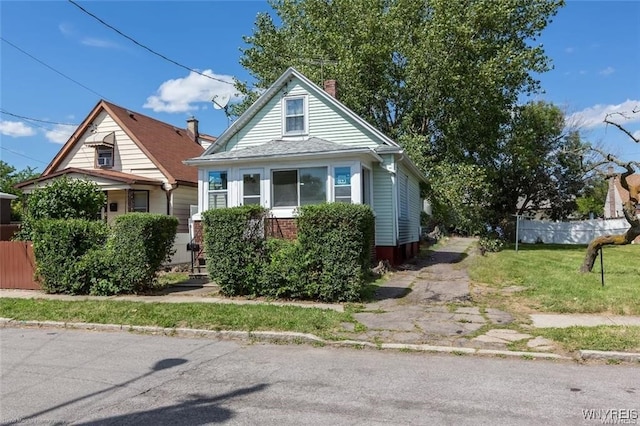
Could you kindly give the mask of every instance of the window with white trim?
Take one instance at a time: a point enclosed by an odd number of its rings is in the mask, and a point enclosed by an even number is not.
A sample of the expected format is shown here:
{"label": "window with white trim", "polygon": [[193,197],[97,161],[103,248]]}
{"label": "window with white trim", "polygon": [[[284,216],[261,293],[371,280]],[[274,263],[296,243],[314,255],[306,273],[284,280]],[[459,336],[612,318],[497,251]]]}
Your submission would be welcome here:
{"label": "window with white trim", "polygon": [[257,173],[243,173],[242,193],[242,197],[243,205],[261,205],[261,174],[256,172]]}
{"label": "window with white trim", "polygon": [[208,209],[226,208],[228,204],[227,177],[227,171],[208,171]]}
{"label": "window with white trim", "polygon": [[351,203],[351,167],[334,167],[334,201],[336,202]]}
{"label": "window with white trim", "polygon": [[327,201],[327,177],[328,179],[327,167],[311,167],[289,170],[276,170],[272,171],[271,187],[272,187],[272,203],[273,207],[295,207],[305,205],[322,203]]}
{"label": "window with white trim", "polygon": [[305,105],[305,98],[303,97],[284,98],[284,135],[294,135],[307,133],[306,128]]}
{"label": "window with white trim", "polygon": [[103,146],[97,146],[96,149],[97,163],[98,167],[105,168],[109,168],[113,166],[113,159],[114,151],[113,147]]}
{"label": "window with white trim", "polygon": [[144,213],[149,212],[149,191],[145,190],[132,190],[132,203],[130,211],[135,212],[142,212]]}

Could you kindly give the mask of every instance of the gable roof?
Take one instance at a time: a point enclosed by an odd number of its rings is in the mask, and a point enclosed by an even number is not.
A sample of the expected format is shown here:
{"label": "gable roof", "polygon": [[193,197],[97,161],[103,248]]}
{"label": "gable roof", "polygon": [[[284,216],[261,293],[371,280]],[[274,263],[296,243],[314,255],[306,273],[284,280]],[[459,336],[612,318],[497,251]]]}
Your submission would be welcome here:
{"label": "gable roof", "polygon": [[279,91],[287,82],[293,78],[297,78],[309,87],[314,96],[322,99],[333,106],[340,111],[376,136],[383,144],[394,147],[400,147],[397,143],[362,118],[343,104],[337,99],[329,94],[291,66],[234,122],[219,136],[215,144],[212,144],[203,154],[203,156],[213,154],[221,150],[228,141],[254,117]]}
{"label": "gable roof", "polygon": [[[193,167],[184,164],[182,160],[202,154],[204,150],[202,146],[194,141],[187,130],[126,109],[101,99],[46,168],[42,175],[44,177],[54,172],[88,128],[96,117],[103,111],[108,114],[166,177],[170,184],[181,183],[197,183],[197,170]],[[210,135],[200,135],[203,140],[216,140]]]}

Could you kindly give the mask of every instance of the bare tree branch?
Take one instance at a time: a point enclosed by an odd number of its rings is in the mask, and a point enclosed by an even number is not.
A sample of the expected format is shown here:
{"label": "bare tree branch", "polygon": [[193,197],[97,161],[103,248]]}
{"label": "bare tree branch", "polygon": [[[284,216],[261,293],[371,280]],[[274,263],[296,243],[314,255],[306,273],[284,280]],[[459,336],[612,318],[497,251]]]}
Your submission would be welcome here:
{"label": "bare tree branch", "polygon": [[[615,115],[620,115],[626,118],[628,118],[627,116],[621,113],[608,113],[604,119],[604,123],[615,126],[616,127],[620,130],[626,134],[636,143],[640,143],[640,138],[634,136],[630,131],[625,128],[620,124],[613,121],[611,121],[610,116]],[[634,108],[634,113],[637,112]]]}

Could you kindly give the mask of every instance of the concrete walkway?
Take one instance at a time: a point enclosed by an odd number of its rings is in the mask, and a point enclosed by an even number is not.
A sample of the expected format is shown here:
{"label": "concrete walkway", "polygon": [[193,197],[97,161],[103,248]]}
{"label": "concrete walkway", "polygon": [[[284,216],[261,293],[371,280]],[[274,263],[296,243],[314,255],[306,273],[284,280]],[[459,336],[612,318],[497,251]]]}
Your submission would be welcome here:
{"label": "concrete walkway", "polygon": [[[450,352],[511,354],[529,356],[533,353],[550,358],[556,357],[557,348],[552,341],[516,331],[507,327],[514,319],[509,313],[495,309],[481,309],[471,304],[470,280],[461,262],[473,253],[475,240],[468,238],[452,238],[441,243],[431,256],[403,265],[396,271],[388,274],[388,278],[377,291],[373,302],[365,304],[359,312],[354,314],[355,319],[364,326],[366,331],[357,331],[352,322],[343,324],[344,330],[339,334],[344,340],[333,344]],[[344,311],[343,305],[307,302],[286,302],[219,297],[217,286],[195,281],[178,286],[171,287],[158,294],[145,296],[83,296],[49,295],[40,291],[18,290],[0,290],[0,297],[15,298],[42,298],[58,300],[99,300],[132,301],[151,303],[225,303],[287,305]],[[640,325],[640,317],[622,316],[533,314],[531,318],[533,328],[610,325]],[[180,333],[193,333],[237,336],[250,335],[255,339],[256,333],[238,332],[214,332],[202,330],[181,330]],[[531,352],[515,352],[506,350],[514,342]],[[263,332],[264,336],[278,336],[276,340],[287,340],[286,333]],[[293,340],[302,338],[299,333],[288,333]],[[625,356],[640,360],[640,354],[626,354]],[[92,324],[82,327],[98,329],[104,326]],[[3,325],[10,325],[11,321],[4,318]],[[318,341],[318,337],[310,336],[311,341]],[[603,357],[599,352],[591,357]],[[620,354],[616,353],[616,359],[622,359]],[[487,332],[478,333],[481,328]]]}

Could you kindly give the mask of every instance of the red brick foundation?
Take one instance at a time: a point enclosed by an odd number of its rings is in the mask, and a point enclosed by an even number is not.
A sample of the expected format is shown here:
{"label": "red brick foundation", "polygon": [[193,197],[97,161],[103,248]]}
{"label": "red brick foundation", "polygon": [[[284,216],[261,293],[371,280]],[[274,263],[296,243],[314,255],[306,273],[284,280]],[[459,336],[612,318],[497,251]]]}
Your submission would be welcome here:
{"label": "red brick foundation", "polygon": [[275,218],[271,217],[265,219],[265,226],[266,236],[269,237],[285,239],[289,240],[293,240],[297,238],[297,228],[295,219],[291,218]]}
{"label": "red brick foundation", "polygon": [[419,251],[419,242],[413,242],[397,246],[375,246],[375,262],[378,262],[382,260],[386,260],[393,266],[397,266],[418,255]]}

